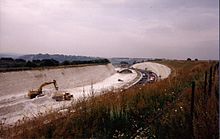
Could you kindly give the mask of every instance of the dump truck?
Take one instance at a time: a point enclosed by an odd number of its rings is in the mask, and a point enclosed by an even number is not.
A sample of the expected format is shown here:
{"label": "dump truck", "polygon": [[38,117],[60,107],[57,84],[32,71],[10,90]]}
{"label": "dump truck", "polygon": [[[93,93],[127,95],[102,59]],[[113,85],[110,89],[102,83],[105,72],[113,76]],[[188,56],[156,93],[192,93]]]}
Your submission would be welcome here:
{"label": "dump truck", "polygon": [[71,100],[72,97],[73,99],[73,95],[69,94],[71,93],[63,92],[56,92],[58,93],[54,93],[56,94],[51,98],[54,99],[57,101],[70,100]]}

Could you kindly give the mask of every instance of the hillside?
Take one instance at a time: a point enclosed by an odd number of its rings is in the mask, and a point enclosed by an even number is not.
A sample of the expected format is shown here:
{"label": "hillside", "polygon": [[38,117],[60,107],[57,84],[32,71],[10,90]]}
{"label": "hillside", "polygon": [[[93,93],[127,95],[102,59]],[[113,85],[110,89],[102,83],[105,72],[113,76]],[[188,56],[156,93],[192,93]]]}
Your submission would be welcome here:
{"label": "hillside", "polygon": [[74,99],[78,99],[79,93],[80,93],[82,97],[82,86],[86,90],[86,86],[89,86],[89,89],[91,89],[91,84],[95,84],[109,78],[116,74],[114,67],[110,64],[106,65],[94,65],[79,67],[56,68],[52,69],[33,70],[25,71],[8,72],[4,73],[0,73],[0,78],[5,81],[0,83],[0,120],[6,118],[8,124],[13,123],[26,116],[35,115],[40,112],[42,113],[48,109],[56,109],[63,105],[66,102],[55,102],[51,97],[57,92],[53,85],[47,86],[43,88],[43,92],[44,96],[34,99],[28,98],[27,94],[29,90],[35,90],[39,88],[43,83],[55,80],[58,87],[58,92],[67,92],[73,94]]}
{"label": "hillside", "polygon": [[218,103],[219,97],[219,63],[213,62],[209,62],[173,61],[160,61],[159,63],[166,65],[172,69],[172,73],[168,78],[152,84],[138,85],[126,90],[121,90],[118,92],[110,92],[98,97],[93,97],[80,101],[75,105],[58,114],[55,112],[50,112],[47,116],[39,115],[39,117],[33,120],[25,119],[13,127],[2,127],[1,133],[2,137],[23,138],[107,138],[141,138],[145,137],[150,138],[178,138],[182,139],[195,137],[196,138],[218,138],[219,136],[218,126],[219,116],[219,107]]}

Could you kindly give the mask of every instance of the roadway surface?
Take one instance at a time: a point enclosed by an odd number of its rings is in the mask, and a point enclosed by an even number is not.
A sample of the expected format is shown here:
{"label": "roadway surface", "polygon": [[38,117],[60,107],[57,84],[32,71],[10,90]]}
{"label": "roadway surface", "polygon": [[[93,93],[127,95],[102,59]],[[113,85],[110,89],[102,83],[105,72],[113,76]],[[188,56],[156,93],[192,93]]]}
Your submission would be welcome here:
{"label": "roadway surface", "polygon": [[156,82],[158,80],[158,76],[153,72],[140,69],[136,69],[136,71],[140,73],[141,75],[142,73],[142,78],[136,83],[138,84],[143,84]]}

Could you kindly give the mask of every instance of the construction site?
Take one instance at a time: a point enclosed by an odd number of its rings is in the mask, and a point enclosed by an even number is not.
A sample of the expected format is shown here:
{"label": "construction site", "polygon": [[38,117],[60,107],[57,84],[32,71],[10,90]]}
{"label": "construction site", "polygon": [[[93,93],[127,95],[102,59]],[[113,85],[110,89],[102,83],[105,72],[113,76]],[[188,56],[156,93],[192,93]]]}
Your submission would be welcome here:
{"label": "construction site", "polygon": [[29,118],[36,117],[40,113],[45,113],[49,111],[60,111],[73,104],[84,97],[88,98],[92,95],[97,96],[109,91],[113,91],[127,89],[145,79],[146,82],[141,82],[144,83],[151,82],[153,80],[149,73],[148,78],[143,71],[147,69],[158,76],[152,78],[157,78],[160,76],[161,79],[167,78],[171,71],[169,68],[163,65],[149,62],[147,63],[142,63],[134,65],[129,69],[119,68],[115,68],[111,64],[80,67],[64,68],[51,69],[37,70],[17,71],[13,72],[4,72],[0,73],[0,78],[5,81],[0,83],[0,105],[0,119],[7,124],[13,124],[20,120],[24,118]]}

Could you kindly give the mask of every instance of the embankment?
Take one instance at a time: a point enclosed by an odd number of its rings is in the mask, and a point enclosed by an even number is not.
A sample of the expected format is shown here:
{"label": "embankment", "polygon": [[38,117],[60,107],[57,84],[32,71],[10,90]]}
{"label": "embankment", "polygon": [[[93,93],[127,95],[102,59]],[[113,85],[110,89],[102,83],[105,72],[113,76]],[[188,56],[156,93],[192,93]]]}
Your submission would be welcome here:
{"label": "embankment", "polygon": [[[115,73],[114,67],[110,64],[106,64],[108,65],[98,65],[81,67],[61,68],[54,69],[34,70],[21,71],[11,72],[5,72],[0,73],[0,93],[1,97],[4,96],[22,93],[27,93],[28,91],[29,90],[34,89],[38,89],[39,86],[43,83],[49,81],[56,80],[59,88],[60,89],[72,88],[92,84],[99,82],[112,75]],[[46,88],[54,87],[52,85],[47,87]]]}

